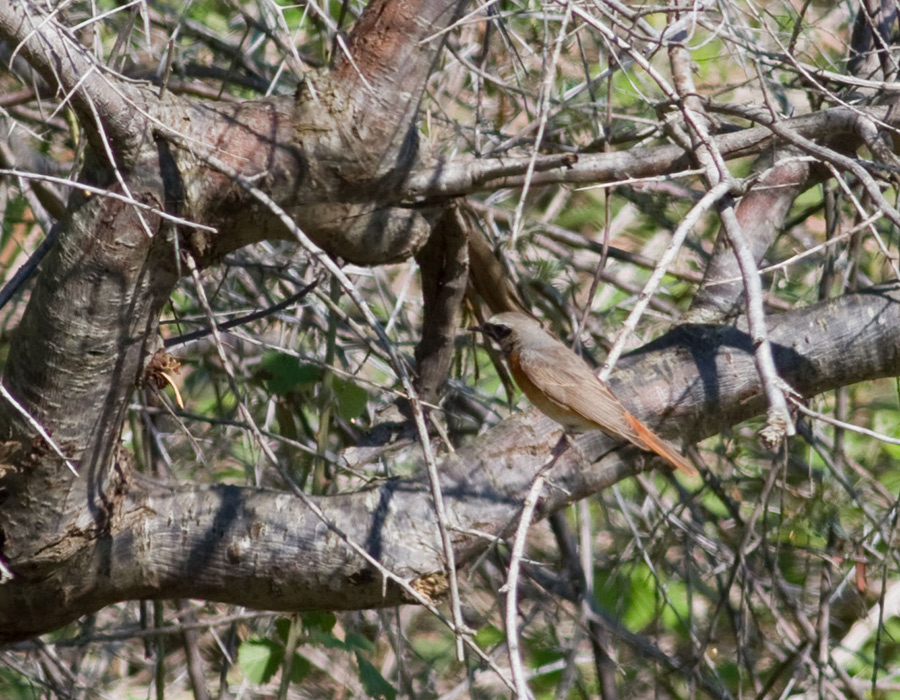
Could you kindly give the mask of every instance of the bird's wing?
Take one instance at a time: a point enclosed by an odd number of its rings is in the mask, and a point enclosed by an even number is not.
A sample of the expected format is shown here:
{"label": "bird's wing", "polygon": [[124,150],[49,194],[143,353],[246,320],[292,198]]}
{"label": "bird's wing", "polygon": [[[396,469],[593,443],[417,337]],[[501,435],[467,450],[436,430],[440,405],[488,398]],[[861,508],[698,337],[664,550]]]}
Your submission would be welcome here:
{"label": "bird's wing", "polygon": [[628,411],[605,384],[597,378],[587,364],[562,344],[555,344],[536,351],[522,350],[519,357],[520,367],[532,383],[542,388],[548,399],[555,404],[565,407],[581,416],[586,422],[594,423],[606,432],[620,436],[641,445],[640,437],[626,417]]}
{"label": "bird's wing", "polygon": [[671,464],[689,475],[697,474],[695,468],[670,444],[655,434],[628,411],[607,386],[595,376],[589,366],[560,343],[545,347],[538,351],[522,351],[519,356],[519,366],[532,384],[542,388],[546,397],[552,404],[576,413],[588,423],[592,423],[607,433],[627,440],[640,448],[657,453]]}

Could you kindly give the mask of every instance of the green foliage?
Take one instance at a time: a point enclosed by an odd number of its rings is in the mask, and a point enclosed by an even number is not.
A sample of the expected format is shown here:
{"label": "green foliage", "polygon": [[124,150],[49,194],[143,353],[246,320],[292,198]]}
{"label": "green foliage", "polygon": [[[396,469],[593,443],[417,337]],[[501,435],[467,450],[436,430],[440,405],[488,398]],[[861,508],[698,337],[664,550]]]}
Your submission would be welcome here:
{"label": "green foliage", "polygon": [[7,202],[6,206],[2,213],[2,229],[0,229],[0,247],[4,247],[12,241],[15,226],[24,222],[27,209],[27,200],[20,194],[11,197]]}
{"label": "green foliage", "polygon": [[305,628],[311,635],[317,633],[331,633],[337,621],[336,615],[328,611],[309,611],[301,614],[300,618]]}
{"label": "green foliage", "polygon": [[284,647],[280,642],[262,638],[253,638],[241,644],[238,655],[238,664],[242,672],[251,682],[259,684],[267,683],[274,675],[283,663]]}
{"label": "green foliage", "polygon": [[626,570],[619,570],[614,572],[596,571],[595,596],[603,608],[608,611],[631,631],[641,631],[655,619],[658,602],[654,577],[646,566],[636,565]]}
{"label": "green foliage", "polygon": [[505,639],[504,631],[492,624],[487,624],[479,628],[475,635],[475,641],[482,649],[489,649],[494,647]]}
{"label": "green foliage", "polygon": [[325,371],[323,367],[307,363],[300,362],[297,357],[289,354],[270,351],[265,353],[261,359],[258,377],[265,382],[267,389],[274,394],[284,396],[293,391],[316,386],[321,382]]}
{"label": "green foliage", "polygon": [[[574,231],[596,231],[602,228],[605,219],[604,212],[604,202],[602,194],[595,194],[588,191],[582,193],[575,203],[562,212],[558,221],[558,225]],[[612,202],[613,209],[610,215],[614,216],[624,204],[621,200],[617,199]]]}
{"label": "green foliage", "polygon": [[337,402],[337,407],[341,417],[348,421],[356,418],[364,414],[368,403],[369,397],[367,391],[358,385],[342,378],[336,377],[334,380],[333,389]]}
{"label": "green foliage", "polygon": [[37,700],[43,696],[43,693],[39,687],[25,675],[18,672],[12,669],[4,668],[0,668],[0,697],[9,700]]}
{"label": "green foliage", "polygon": [[[307,612],[298,617],[302,626],[301,643],[319,647],[331,653],[350,654],[356,662],[359,680],[369,697],[391,700],[396,696],[396,691],[383,677],[366,657],[375,652],[375,645],[363,635],[355,632],[348,633],[342,641],[333,632],[337,618],[330,612]],[[255,636],[241,644],[238,655],[238,665],[242,673],[250,682],[261,685],[269,683],[278,671],[284,667],[286,648],[291,622],[289,618],[281,618],[275,621],[274,634],[266,637]],[[290,679],[292,683],[301,683],[315,670],[308,659],[296,651],[291,664]]]}
{"label": "green foliage", "polygon": [[690,615],[688,588],[683,581],[674,580],[667,582],[665,589],[666,603],[661,612],[661,622],[665,629],[676,631],[682,640],[689,640],[690,630],[688,622]]}
{"label": "green foliage", "polygon": [[361,652],[357,651],[355,656],[359,671],[359,679],[368,697],[383,700],[394,700],[397,696],[397,691],[389,684],[375,667],[363,656]]}
{"label": "green foliage", "polygon": [[455,661],[453,657],[454,643],[452,635],[445,629],[435,628],[426,633],[420,634],[412,643],[413,648],[417,655],[436,669],[448,669]]}

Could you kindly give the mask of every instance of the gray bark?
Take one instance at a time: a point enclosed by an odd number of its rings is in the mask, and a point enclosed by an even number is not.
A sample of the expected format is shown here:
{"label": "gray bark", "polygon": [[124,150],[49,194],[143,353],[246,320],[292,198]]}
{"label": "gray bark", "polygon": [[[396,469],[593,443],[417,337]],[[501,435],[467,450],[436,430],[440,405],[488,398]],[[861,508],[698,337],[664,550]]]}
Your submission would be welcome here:
{"label": "gray bark", "polygon": [[[415,113],[438,44],[419,41],[448,24],[461,4],[422,1],[418,4],[373,3],[351,42],[375,92],[366,92],[346,63],[306,81],[295,98],[233,104],[164,97],[111,75],[60,26],[26,2],[0,4],[0,38],[15,46],[47,83],[68,94],[91,140],[93,155],[81,178],[146,206],[78,192],[71,196],[56,246],[44,262],[4,367],[3,385],[75,464],[76,476],[14,407],[0,400],[0,558],[13,577],[0,585],[0,643],[39,634],[112,602],[135,598],[204,598],[280,610],[362,608],[399,603],[409,598],[348,548],[339,531],[420,592],[438,594],[444,574],[429,489],[421,479],[392,479],[360,492],[313,500],[326,515],[326,525],[295,495],[253,489],[155,483],[134,473],[118,446],[125,407],[156,344],[158,316],[185,265],[178,255],[188,251],[203,266],[214,265],[226,253],[254,241],[290,236],[282,219],[238,182],[251,183],[282,209],[329,254],[372,265],[410,257],[424,244],[440,196],[521,183],[527,162],[513,159],[477,171],[471,162],[446,167],[420,152],[413,136]],[[761,412],[764,402],[747,334],[730,326],[685,326],[620,362],[613,387],[624,401],[665,435],[694,441]],[[900,292],[894,285],[771,318],[770,332],[780,373],[805,397],[864,379],[897,375]],[[440,465],[458,562],[464,564],[512,526],[534,475],[560,435],[556,424],[530,412],[514,416]],[[587,435],[556,464],[538,513],[542,517],[644,468],[643,456],[600,435]],[[686,167],[691,159],[675,146],[585,157],[552,157],[537,171],[534,183],[589,181],[670,172]],[[856,133],[858,112],[838,109],[785,122],[784,127],[816,138]],[[715,138],[727,158],[758,153],[778,140],[767,125]],[[199,222],[216,232],[171,222],[168,215]],[[870,108],[875,117],[896,120],[887,108]],[[375,19],[397,13],[386,33]]]}
{"label": "gray bark", "polygon": [[[293,494],[247,488],[163,484],[130,473],[126,463],[118,461],[116,491],[106,494],[106,528],[70,530],[54,549],[15,556],[15,578],[0,589],[0,643],[46,631],[113,602],[136,598],[203,598],[274,610],[361,609],[410,602],[407,593],[389,582],[347,546],[337,531],[358,544],[390,571],[423,592],[443,592],[444,570],[428,484],[421,479],[391,479],[359,492],[311,499],[326,514],[326,524]],[[760,413],[766,406],[747,333],[729,326],[684,326],[621,361],[611,386],[639,416],[656,424],[662,435],[692,442]],[[774,319],[770,330],[780,374],[801,396],[811,396],[853,382],[900,374],[900,283],[789,312]],[[443,490],[459,565],[464,565],[514,526],[526,492],[560,434],[558,425],[533,410],[515,415],[441,463]],[[650,466],[646,456],[601,434],[587,434],[561,458],[548,477],[551,484],[539,506],[540,518]],[[7,528],[7,545],[32,538],[11,537]],[[33,516],[17,525],[32,528],[37,520]],[[35,513],[46,513],[46,506],[35,502]]]}

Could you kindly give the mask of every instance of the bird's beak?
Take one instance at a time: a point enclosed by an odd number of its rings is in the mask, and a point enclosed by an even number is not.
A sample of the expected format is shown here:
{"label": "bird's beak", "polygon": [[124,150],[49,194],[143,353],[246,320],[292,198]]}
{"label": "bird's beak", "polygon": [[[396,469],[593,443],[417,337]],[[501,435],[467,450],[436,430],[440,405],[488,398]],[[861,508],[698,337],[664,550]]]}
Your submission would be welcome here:
{"label": "bird's beak", "polygon": [[480,332],[484,332],[484,328],[480,325],[475,325],[477,326],[471,326],[466,329],[469,331]]}

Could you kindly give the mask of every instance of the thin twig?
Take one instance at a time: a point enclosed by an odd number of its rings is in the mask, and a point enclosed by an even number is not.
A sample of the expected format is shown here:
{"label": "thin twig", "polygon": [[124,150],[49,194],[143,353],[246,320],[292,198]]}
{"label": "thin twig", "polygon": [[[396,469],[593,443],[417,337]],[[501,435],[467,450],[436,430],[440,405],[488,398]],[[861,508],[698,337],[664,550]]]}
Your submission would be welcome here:
{"label": "thin twig", "polygon": [[[740,270],[745,288],[748,326],[754,348],[754,359],[768,403],[767,424],[760,435],[768,445],[773,446],[785,435],[794,435],[796,430],[791,419],[783,389],[783,381],[779,378],[768,336],[764,307],[764,297],[755,258],[736,215],[733,197],[717,198],[718,209],[726,237],[731,245]],[[675,86],[685,121],[689,126],[694,155],[704,168],[707,181],[711,188],[727,183],[732,190],[737,187],[715,142],[711,139],[708,127],[709,120],[693,82],[689,55],[685,46],[672,44],[669,51]]]}
{"label": "thin twig", "polygon": [[659,284],[667,272],[668,267],[675,258],[688,234],[702,215],[716,204],[729,190],[731,185],[725,182],[721,182],[709,190],[690,210],[676,229],[669,244],[663,253],[639,296],[637,301],[625,321],[610,350],[598,376],[602,381],[607,381],[630,336],[650,302]]}
{"label": "thin twig", "polygon": [[746,291],[748,328],[754,349],[754,360],[768,401],[767,426],[761,432],[761,436],[766,443],[772,446],[778,443],[783,435],[793,436],[796,430],[787,407],[783,382],[778,375],[767,330],[761,281],[753,254],[735,214],[733,206],[720,209],[720,214],[740,268]]}
{"label": "thin twig", "polygon": [[[810,256],[827,249],[850,238],[864,229],[869,227],[883,217],[879,212],[869,216],[853,227],[820,243],[777,263],[758,269],[758,274],[762,276],[788,267]],[[706,286],[710,287],[718,285],[728,284],[741,281],[744,277],[739,276],[706,282]]]}
{"label": "thin twig", "polygon": [[81,190],[87,195],[94,194],[124,202],[136,208],[144,210],[170,222],[182,226],[194,228],[212,233],[217,233],[217,228],[196,222],[174,215],[159,208],[140,201],[129,195],[124,195],[79,181],[38,173],[24,171],[17,169],[1,168],[0,176],[6,176],[47,182]]}
{"label": "thin twig", "polygon": [[553,466],[567,445],[568,438],[563,433],[547,460],[536,474],[523,503],[522,510],[514,537],[506,582],[499,592],[506,592],[505,615],[505,628],[509,661],[518,698],[532,698],[519,651],[517,622],[518,616],[518,578],[528,530],[532,521],[539,497],[545,482],[544,474]]}
{"label": "thin twig", "polygon": [[555,43],[550,65],[544,67],[544,78],[542,82],[539,123],[530,160],[525,174],[525,178],[515,210],[510,239],[515,242],[522,227],[522,218],[528,192],[549,116],[550,100],[556,69],[566,34],[566,30],[572,15],[571,5],[567,0],[564,4],[564,14]]}
{"label": "thin twig", "polygon": [[[305,298],[318,284],[316,279],[299,291],[280,302],[263,309],[244,315],[226,322],[217,324],[217,330],[224,331],[266,317],[289,307]],[[167,338],[164,342],[164,346],[168,348],[184,344],[207,336],[212,332],[211,328],[204,328],[196,331],[171,338]]]}
{"label": "thin twig", "polygon": [[32,429],[36,431],[58,456],[62,459],[74,476],[79,476],[77,471],[73,463],[64,453],[60,447],[43,427],[8,391],[0,377],[0,395],[8,401],[13,407],[25,420]]}
{"label": "thin twig", "polygon": [[801,400],[793,396],[789,396],[789,400],[793,406],[806,415],[821,421],[846,430],[871,437],[887,444],[900,445],[900,439],[891,437],[873,430],[835,419],[827,415],[809,408],[803,404]]}
{"label": "thin twig", "polygon": [[517,591],[519,574],[527,533],[541,492],[545,482],[542,469],[535,477],[524,501],[521,515],[514,539],[506,582],[500,591],[506,593],[505,614],[505,626],[508,655],[517,697],[522,698],[531,698],[519,649],[517,624],[518,614],[518,600]]}
{"label": "thin twig", "polygon": [[53,247],[59,235],[59,225],[55,225],[22,266],[18,268],[13,276],[0,290],[0,308],[3,308],[30,277]]}

